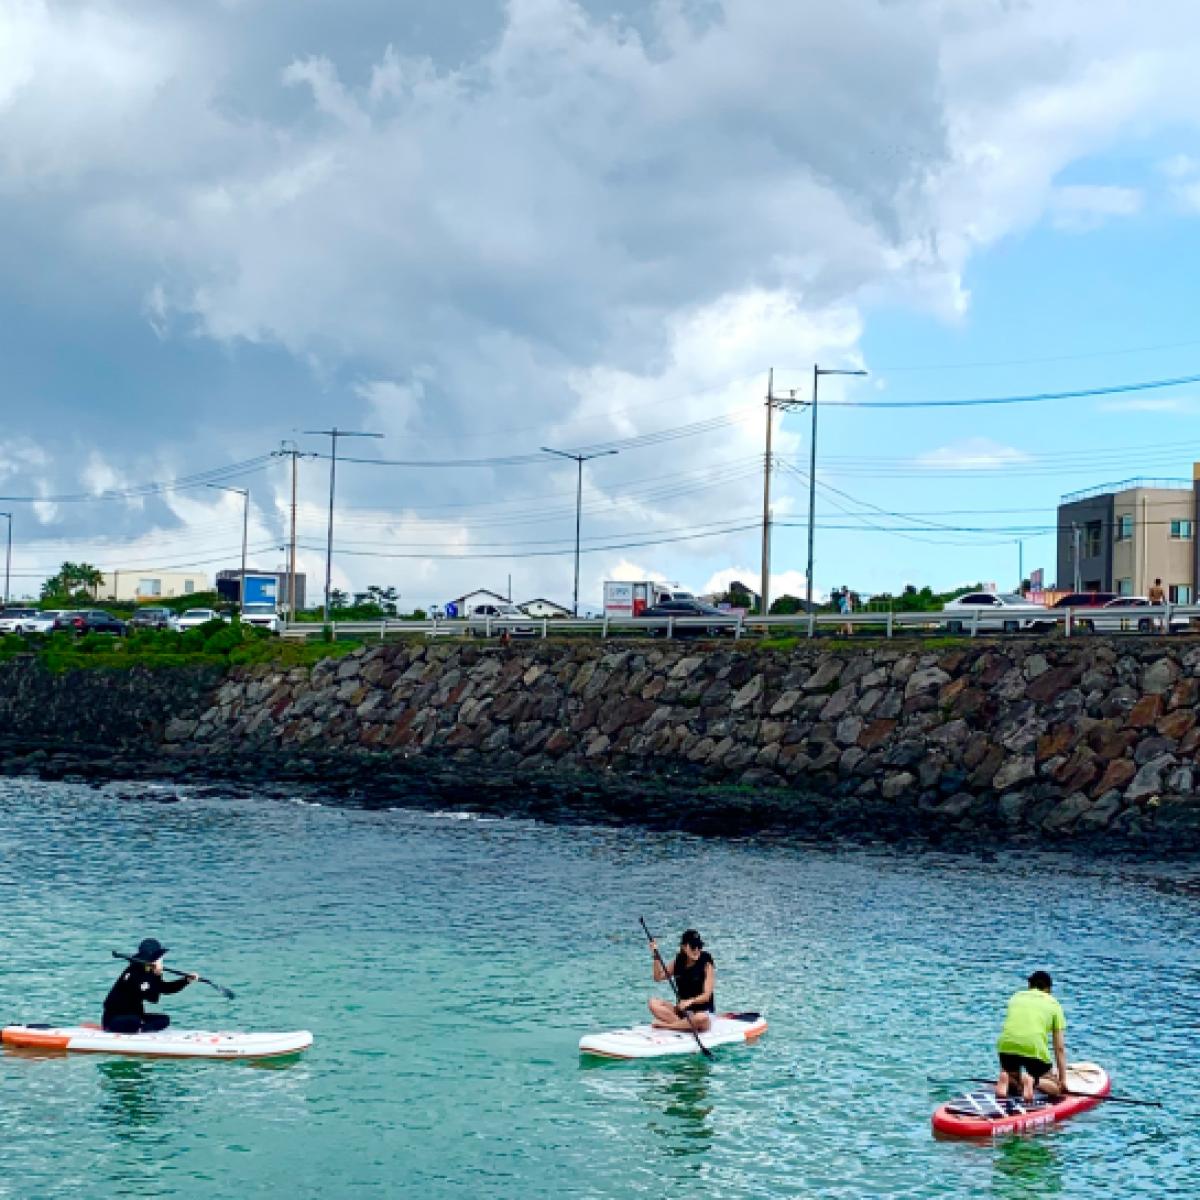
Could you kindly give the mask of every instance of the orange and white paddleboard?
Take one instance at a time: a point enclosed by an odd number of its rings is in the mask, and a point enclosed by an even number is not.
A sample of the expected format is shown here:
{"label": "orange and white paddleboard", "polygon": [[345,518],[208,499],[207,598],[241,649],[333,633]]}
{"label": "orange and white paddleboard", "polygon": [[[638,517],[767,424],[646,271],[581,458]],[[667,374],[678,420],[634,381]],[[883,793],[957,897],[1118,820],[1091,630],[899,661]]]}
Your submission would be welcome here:
{"label": "orange and white paddleboard", "polygon": [[[696,1036],[689,1031],[663,1030],[647,1024],[614,1031],[586,1035],[579,1043],[580,1054],[617,1059],[640,1059],[701,1053]],[[710,1050],[721,1046],[751,1042],[762,1036],[768,1027],[765,1019],[758,1013],[727,1013],[711,1017],[710,1030],[698,1035],[704,1047]]]}
{"label": "orange and white paddleboard", "polygon": [[297,1053],[313,1045],[313,1034],[307,1031],[249,1033],[170,1029],[157,1033],[120,1034],[108,1032],[94,1025],[67,1026],[33,1025],[9,1025],[0,1030],[0,1043],[16,1048],[158,1057],[217,1058],[265,1058]]}

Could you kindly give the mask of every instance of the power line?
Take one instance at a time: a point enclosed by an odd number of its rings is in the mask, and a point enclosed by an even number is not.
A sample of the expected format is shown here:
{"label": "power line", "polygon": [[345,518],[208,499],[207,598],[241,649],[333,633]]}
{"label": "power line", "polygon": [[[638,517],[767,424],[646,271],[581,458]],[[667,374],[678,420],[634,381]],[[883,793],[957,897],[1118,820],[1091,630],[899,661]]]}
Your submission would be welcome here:
{"label": "power line", "polygon": [[253,458],[169,481],[154,481],[125,488],[81,493],[71,493],[30,496],[0,496],[0,501],[9,503],[52,504],[83,502],[104,502],[116,500],[138,498],[170,492],[202,487],[209,482],[218,481],[261,470],[270,460],[270,454]]}

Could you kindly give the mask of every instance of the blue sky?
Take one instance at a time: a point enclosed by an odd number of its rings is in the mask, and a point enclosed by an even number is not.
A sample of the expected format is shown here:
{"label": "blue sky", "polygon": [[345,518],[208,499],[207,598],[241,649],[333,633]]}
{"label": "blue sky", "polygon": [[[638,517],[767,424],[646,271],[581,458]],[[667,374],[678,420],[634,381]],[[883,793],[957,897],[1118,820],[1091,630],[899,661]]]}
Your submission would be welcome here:
{"label": "blue sky", "polygon": [[[1200,373],[1200,337],[1192,322],[1200,175],[1194,46],[1200,11],[1179,0],[1140,10],[1117,0],[1034,5],[865,0],[780,6],[765,0],[482,0],[475,4],[229,0],[154,5],[11,0],[0,5],[0,344],[6,378],[0,488],[13,512],[18,591],[68,557],[124,569],[235,565],[241,547],[238,499],[195,487],[114,501],[107,493],[261,457],[304,430],[333,424],[387,434],[360,454],[412,461],[527,455],[541,447],[628,443],[587,469],[583,600],[598,598],[603,578],[659,575],[699,588],[758,579],[763,397],[768,369],[806,396],[811,365],[869,368],[866,381],[822,385],[828,400],[912,401],[1029,393]],[[890,412],[829,406],[820,417],[817,591],[846,583],[865,594],[920,583],[1016,582],[1019,535],[1026,566],[1052,569],[1054,507],[1062,492],[1132,475],[1187,477],[1200,448],[1195,387],[1033,406]],[[336,582],[393,584],[412,605],[447,599],[477,585],[569,599],[574,479],[570,466],[551,460],[482,467],[347,466],[340,474]],[[778,442],[772,593],[803,589],[808,416],[785,416]],[[231,481],[252,488],[252,555],[265,567],[281,562],[288,480],[278,460]],[[323,576],[325,461],[302,467],[301,565]],[[725,416],[705,433],[639,446],[627,441]]]}

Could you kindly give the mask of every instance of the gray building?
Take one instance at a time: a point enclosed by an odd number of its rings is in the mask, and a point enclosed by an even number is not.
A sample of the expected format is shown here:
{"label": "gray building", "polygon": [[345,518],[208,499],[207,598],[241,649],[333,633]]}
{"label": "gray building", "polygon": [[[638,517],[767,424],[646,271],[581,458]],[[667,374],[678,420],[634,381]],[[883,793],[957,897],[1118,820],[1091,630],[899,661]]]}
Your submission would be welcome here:
{"label": "gray building", "polygon": [[[220,594],[233,601],[240,601],[240,569],[220,570],[216,575],[217,589]],[[247,566],[246,571],[247,576],[264,576],[276,579],[278,591],[278,603],[280,608],[287,608],[289,577],[287,570],[265,570]],[[296,575],[296,607],[298,611],[306,608],[306,575],[298,571]]]}

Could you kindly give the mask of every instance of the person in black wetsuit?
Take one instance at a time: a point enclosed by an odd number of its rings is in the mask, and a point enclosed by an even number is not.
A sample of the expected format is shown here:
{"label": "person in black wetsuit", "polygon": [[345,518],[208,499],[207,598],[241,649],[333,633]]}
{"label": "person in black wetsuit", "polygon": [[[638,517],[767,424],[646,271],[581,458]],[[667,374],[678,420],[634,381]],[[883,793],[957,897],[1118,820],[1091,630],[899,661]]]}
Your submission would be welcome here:
{"label": "person in black wetsuit", "polygon": [[142,941],[128,966],[109,992],[104,1003],[102,1025],[104,1030],[117,1033],[159,1032],[166,1029],[171,1021],[168,1015],[159,1013],[145,1014],[143,1003],[158,1003],[161,995],[178,993],[199,977],[192,973],[173,982],[163,981],[162,959],[168,951],[156,939],[149,938]]}
{"label": "person in black wetsuit", "polygon": [[649,1004],[654,1026],[665,1029],[706,1031],[710,1026],[710,1014],[715,1011],[715,964],[697,931],[689,928],[681,937],[679,952],[672,963],[661,965],[655,941],[650,943],[653,956],[653,978],[657,983],[674,978],[679,998],[675,1004],[657,997],[650,998]]}

